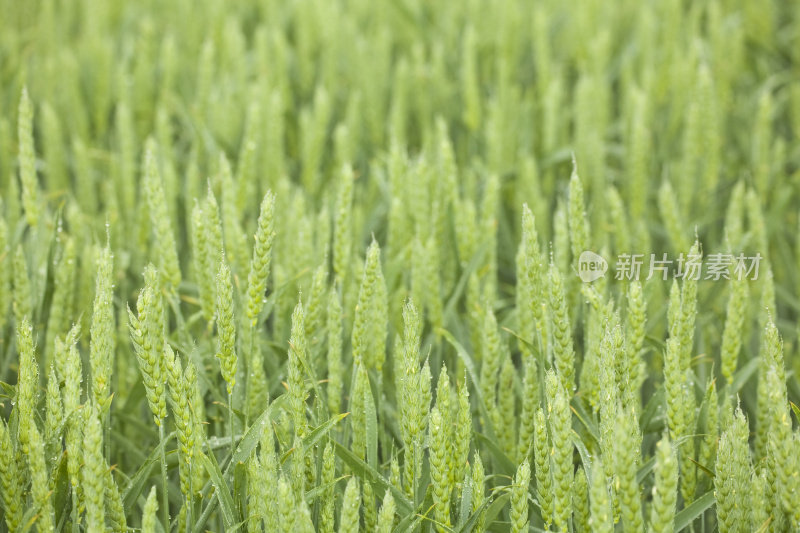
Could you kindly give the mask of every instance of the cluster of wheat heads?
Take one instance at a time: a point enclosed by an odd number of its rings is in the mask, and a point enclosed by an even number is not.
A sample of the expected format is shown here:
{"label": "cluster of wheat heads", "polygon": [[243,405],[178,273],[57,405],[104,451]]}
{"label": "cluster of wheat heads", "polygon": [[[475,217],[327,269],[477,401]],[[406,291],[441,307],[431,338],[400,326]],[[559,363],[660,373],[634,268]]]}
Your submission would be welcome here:
{"label": "cluster of wheat heads", "polygon": [[[673,532],[797,531],[800,527],[799,351],[800,229],[800,80],[800,5],[795,1],[618,2],[357,0],[108,2],[47,0],[0,0],[0,531],[278,532]],[[727,254],[760,257],[758,276],[678,276],[686,257],[709,263]],[[620,257],[671,260],[669,269],[622,275]],[[589,283],[581,280],[585,250],[607,260],[608,272]]]}

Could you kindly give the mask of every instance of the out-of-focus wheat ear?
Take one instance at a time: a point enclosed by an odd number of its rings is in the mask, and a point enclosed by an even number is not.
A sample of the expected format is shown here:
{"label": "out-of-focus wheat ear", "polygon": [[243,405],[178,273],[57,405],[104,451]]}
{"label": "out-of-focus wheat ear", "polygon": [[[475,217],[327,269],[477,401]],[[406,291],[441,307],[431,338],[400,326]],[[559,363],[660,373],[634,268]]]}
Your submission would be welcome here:
{"label": "out-of-focus wheat ear", "polygon": [[484,319],[482,324],[481,333],[482,363],[480,373],[480,385],[483,401],[490,406],[495,404],[498,375],[502,362],[502,352],[501,342],[496,319],[491,307],[487,306],[484,312]]}
{"label": "out-of-focus wheat ear", "polygon": [[717,91],[714,86],[714,77],[707,63],[702,63],[698,71],[697,88],[698,96],[697,100],[700,104],[702,132],[704,142],[699,144],[703,149],[703,163],[702,182],[705,193],[699,198],[703,212],[718,206],[710,204],[709,200],[719,197],[716,195],[720,177],[721,149],[722,142],[721,129],[722,122],[719,110],[719,100]]}
{"label": "out-of-focus wheat ear", "polygon": [[[618,361],[622,355],[616,352],[614,339],[616,332],[619,328],[616,321],[618,317],[614,315],[613,323],[607,325],[599,347],[600,358],[598,383],[599,387],[599,404],[597,409],[600,416],[600,444],[602,453],[607,457],[613,457],[614,429],[616,418],[616,408],[621,394],[618,383],[616,370]],[[613,462],[606,461],[604,475],[609,477],[613,475]]]}
{"label": "out-of-focus wheat ear", "polygon": [[570,236],[567,206],[564,205],[563,200],[559,199],[556,204],[556,208],[553,213],[553,240],[551,244],[551,253],[552,261],[556,266],[560,272],[570,272]]}
{"label": "out-of-focus wheat ear", "polygon": [[405,303],[403,309],[403,320],[404,326],[402,340],[396,341],[397,378],[398,401],[400,412],[400,427],[405,448],[404,455],[404,463],[403,488],[409,496],[413,495],[416,481],[416,469],[420,455],[418,447],[422,439],[421,435],[424,430],[423,420],[429,406],[424,406],[417,393],[422,377],[420,372],[419,357],[421,326],[421,320],[413,301],[409,299]]}
{"label": "out-of-focus wheat ear", "polygon": [[76,345],[80,334],[80,325],[76,322],[65,336],[63,341],[57,338],[55,342],[56,352],[56,367],[59,378],[64,382],[63,396],[64,417],[69,417],[78,407],[80,400],[82,374],[81,357]]}
{"label": "out-of-focus wheat ear", "polygon": [[278,482],[277,499],[280,516],[280,531],[293,531],[296,524],[295,515],[295,497],[291,485],[282,474]]}
{"label": "out-of-focus wheat ear", "polygon": [[304,327],[305,317],[302,302],[298,301],[292,314],[292,326],[289,344],[287,377],[290,411],[294,424],[295,435],[302,437],[306,434],[308,423],[306,416],[306,394],[304,374],[304,361],[308,361],[307,341]]}
{"label": "out-of-focus wheat ear", "polygon": [[521,533],[529,531],[528,510],[528,496],[530,481],[530,466],[526,459],[518,468],[511,489],[511,509],[510,513],[511,525],[511,531],[514,533]]}
{"label": "out-of-focus wheat ear", "polygon": [[52,190],[66,190],[70,185],[66,165],[66,155],[64,151],[63,130],[58,114],[48,102],[44,102],[41,107],[41,126],[43,155],[47,170],[45,174],[46,187]]}
{"label": "out-of-focus wheat ear", "polygon": [[[752,509],[754,513],[753,518],[758,519],[759,510],[755,500],[751,503],[748,494],[763,497],[764,492],[751,493],[751,487],[755,491],[757,483],[751,483],[752,476],[752,464],[748,442],[749,430],[746,419],[740,408],[737,408],[732,418],[731,424],[723,431],[719,441],[715,470],[714,487],[718,527],[722,533],[744,531],[749,529]],[[756,529],[761,526],[760,522],[754,525]]]}
{"label": "out-of-focus wheat ear", "polygon": [[205,202],[199,202],[195,200],[191,215],[191,229],[193,262],[202,313],[207,323],[211,323],[214,317],[215,303],[215,289],[214,279],[211,275],[212,268],[211,264],[215,255],[208,255],[212,245],[209,240],[210,230],[205,215]]}
{"label": "out-of-focus wheat ear", "polygon": [[573,525],[575,531],[579,533],[591,531],[590,525],[590,515],[589,488],[585,470],[582,465],[576,471],[574,478],[572,489]]}
{"label": "out-of-focus wheat ear", "polygon": [[[751,517],[750,526],[752,531],[757,531],[764,530],[774,521],[770,514],[770,492],[766,469],[757,467],[751,474],[750,485],[752,487],[751,498]],[[740,530],[735,528],[724,529],[721,525],[720,531],[737,532]]]}
{"label": "out-of-focus wheat ear", "polygon": [[[800,528],[800,488],[798,481],[800,478],[800,460],[796,453],[791,456],[788,468],[788,479],[784,487],[784,491],[782,494],[782,501],[784,505],[784,510],[790,523],[790,527],[796,529]],[[793,434],[793,449],[797,450],[800,443],[800,432],[796,431]]]}
{"label": "out-of-focus wheat ear", "polygon": [[291,461],[287,468],[283,470],[289,475],[296,501],[305,494],[306,488],[305,456],[302,443],[302,439],[295,434],[291,447]]}
{"label": "out-of-focus wheat ear", "polygon": [[670,432],[671,439],[674,440],[678,438],[684,428],[684,424],[682,406],[684,374],[681,372],[680,365],[679,340],[674,337],[670,337],[667,341],[664,353],[664,386],[667,409],[667,422]]}
{"label": "out-of-focus wheat ear", "polygon": [[477,59],[476,32],[472,26],[468,26],[465,30],[461,48],[461,64],[460,78],[464,103],[462,119],[468,130],[474,132],[479,126],[481,122],[481,92],[477,64]]}
{"label": "out-of-focus wheat ear", "polygon": [[590,483],[590,521],[591,531],[597,533],[612,533],[614,530],[614,517],[608,487],[607,479],[604,473],[606,470],[600,457],[594,461]]}
{"label": "out-of-focus wheat ear", "polygon": [[142,525],[141,529],[142,533],[156,533],[156,525],[158,506],[156,487],[152,486],[149,492],[146,500],[142,517]]}
{"label": "out-of-focus wheat ear", "polygon": [[236,166],[236,210],[240,213],[248,212],[252,206],[251,202],[256,193],[257,179],[256,167],[258,156],[258,150],[262,135],[259,127],[262,115],[260,103],[254,99],[248,103],[244,132],[240,146]]}
{"label": "out-of-focus wheat ear", "polygon": [[726,385],[731,385],[738,363],[738,359],[743,339],[743,329],[747,315],[747,302],[749,294],[749,286],[746,280],[732,279],[729,283],[730,291],[724,328],[722,338],[720,354],[721,363],[720,370],[725,379]]}
{"label": "out-of-focus wheat ear", "polygon": [[525,360],[522,390],[521,407],[519,429],[519,435],[517,445],[517,458],[520,462],[526,459],[530,459],[533,443],[533,438],[535,419],[535,413],[540,401],[539,394],[539,375],[537,361],[532,357]]}
{"label": "out-of-focus wheat ear", "polygon": [[104,519],[105,515],[104,506],[105,484],[105,462],[103,458],[103,444],[102,427],[99,417],[99,412],[95,406],[90,406],[85,428],[83,455],[84,463],[81,472],[81,484],[83,491],[86,508],[86,523],[89,531],[104,531]]}
{"label": "out-of-focus wheat ear", "polygon": [[424,305],[427,312],[427,319],[434,328],[442,326],[443,315],[441,289],[441,260],[437,242],[433,235],[425,241],[418,239],[414,239],[414,246],[412,250],[413,292],[415,300]]}
{"label": "out-of-focus wheat ear", "polygon": [[344,287],[346,282],[351,260],[353,236],[352,219],[354,176],[353,169],[346,163],[339,173],[339,182],[334,215],[333,254],[333,263],[334,275],[340,286]]}
{"label": "out-of-focus wheat ear", "polygon": [[493,422],[493,426],[503,451],[509,457],[515,457],[517,440],[516,429],[516,420],[517,416],[516,409],[515,380],[517,371],[512,360],[510,352],[507,347],[504,347],[503,363],[501,368],[498,385],[497,401],[490,412]]}
{"label": "out-of-focus wheat ear", "polygon": [[8,225],[2,213],[3,202],[0,198],[0,331],[2,331],[8,321],[8,317],[7,313],[11,304],[12,297],[11,284],[12,281],[13,263],[9,245]]}
{"label": "out-of-focus wheat ear", "polygon": [[[193,457],[199,454],[206,443],[205,412],[202,394],[198,382],[196,366],[189,360],[185,371],[186,389],[194,427],[193,431],[194,439],[194,448]],[[195,495],[202,489],[205,476],[203,469],[197,468],[192,468],[192,486]]]}
{"label": "out-of-focus wheat ear", "polygon": [[13,307],[15,322],[18,328],[26,319],[31,320],[33,294],[23,247],[21,243],[17,245],[13,259]]}
{"label": "out-of-focus wheat ear", "polygon": [[[518,296],[517,312],[521,314],[520,319],[520,332],[527,341],[533,346],[537,346],[537,341],[542,350],[546,348],[546,341],[548,299],[536,297],[546,292],[546,263],[539,244],[539,239],[535,220],[533,214],[526,204],[524,204],[522,218],[522,238],[519,251],[520,255],[518,273],[522,287],[522,298],[528,293],[529,298],[526,302]],[[524,355],[530,355],[531,348],[526,344],[520,346]]]}
{"label": "out-of-focus wheat ear", "polygon": [[301,181],[308,192],[313,195],[317,192],[319,166],[322,158],[324,145],[331,116],[331,99],[323,85],[318,85],[315,90],[313,98],[313,108],[304,110],[300,114],[301,131],[300,148],[302,164]]}
{"label": "out-of-focus wheat ear", "polygon": [[365,480],[362,486],[362,498],[364,513],[364,523],[366,531],[375,531],[377,527],[378,515],[378,511],[376,507],[374,491],[372,487],[372,484]]}
{"label": "out-of-focus wheat ear", "polygon": [[[693,353],[694,338],[697,312],[697,285],[700,273],[695,276],[689,274],[688,270],[683,279],[681,290],[680,325],[680,340],[682,349],[681,354],[681,367],[684,374],[689,368]],[[696,240],[689,251],[687,260],[698,261],[702,261],[702,255],[699,241]]]}
{"label": "out-of-focus wheat ear", "polygon": [[685,234],[685,228],[682,222],[682,216],[683,210],[680,208],[671,183],[665,179],[662,184],[658,192],[657,201],[660,215],[663,222],[673,250],[689,250],[689,244]]}
{"label": "out-of-focus wheat ear", "polygon": [[51,365],[49,369],[46,388],[45,403],[46,403],[44,436],[45,442],[45,456],[48,464],[55,464],[59,454],[61,453],[61,447],[62,427],[64,420],[64,413],[58,379],[57,379],[54,367]]}
{"label": "out-of-focus wheat ear", "polygon": [[216,308],[216,319],[218,334],[218,347],[216,356],[219,361],[222,376],[227,385],[227,390],[229,397],[232,393],[236,382],[235,378],[237,362],[236,345],[236,335],[232,278],[230,269],[224,255],[220,258],[216,284],[217,303]]}
{"label": "out-of-focus wheat ear", "polygon": [[21,525],[23,516],[23,485],[19,482],[23,475],[18,469],[18,465],[14,443],[5,420],[0,420],[0,489],[0,498],[2,498],[5,522],[9,531],[17,531]]}
{"label": "out-of-focus wheat ear", "polygon": [[615,427],[614,462],[616,477],[616,494],[618,495],[622,519],[627,531],[639,532],[644,531],[641,502],[641,491],[636,479],[636,474],[639,462],[641,439],[635,418],[631,412],[619,407]]}
{"label": "out-of-focus wheat ear", "polygon": [[724,225],[725,237],[727,248],[732,251],[737,251],[742,249],[742,240],[744,236],[745,206],[745,184],[743,180],[739,180],[734,186],[728,199]]}
{"label": "out-of-focus wheat ear", "polygon": [[327,355],[326,353],[328,378],[327,394],[329,414],[333,415],[341,413],[341,405],[344,375],[342,359],[342,344],[343,340],[342,309],[340,295],[335,285],[330,289],[327,310],[326,328],[327,332]]}
{"label": "out-of-focus wheat ear", "polygon": [[[128,308],[130,336],[144,384],[146,397],[156,425],[160,426],[166,414],[166,395],[164,367],[162,359],[163,340],[163,330],[159,336],[160,319],[153,317],[161,311],[160,307],[156,301],[160,294],[156,294],[154,287],[146,284],[139,296],[137,303],[138,317]],[[161,341],[160,348],[155,346]]]}
{"label": "out-of-focus wheat ear", "polygon": [[17,399],[16,406],[19,416],[18,432],[17,438],[23,452],[28,454],[28,438],[30,434],[31,426],[35,424],[39,391],[39,372],[32,333],[32,327],[27,318],[23,318],[22,322],[17,325],[17,348],[19,355],[19,365],[17,387]]}
{"label": "out-of-focus wheat ear", "polygon": [[571,394],[575,389],[575,355],[565,290],[563,281],[560,274],[555,266],[551,264],[549,271],[549,299],[551,311],[551,331],[553,339],[553,349],[555,366],[562,380],[562,386]]}
{"label": "out-of-focus wheat ear", "polygon": [[[332,444],[328,440],[323,451],[322,462],[321,486],[325,487],[321,502],[319,528],[320,533],[333,533],[335,529],[335,458]],[[392,491],[388,490],[385,492],[389,493]]]}
{"label": "out-of-focus wheat ear", "polygon": [[625,335],[625,341],[629,366],[632,371],[630,377],[633,387],[638,391],[644,378],[643,367],[644,363],[641,357],[641,352],[644,345],[646,330],[647,308],[647,302],[645,301],[641,283],[637,280],[632,282],[629,286],[627,294],[627,307]]}
{"label": "out-of-focus wheat ear", "polygon": [[351,451],[363,460],[366,459],[366,441],[367,437],[366,420],[366,400],[367,390],[370,386],[368,374],[366,369],[362,363],[353,368],[353,377],[351,385],[349,410],[350,414],[349,418],[352,435]]}
{"label": "out-of-focus wheat ear", "polygon": [[114,319],[113,294],[113,255],[107,246],[100,255],[97,271],[95,295],[90,333],[90,361],[92,381],[92,392],[94,401],[101,413],[105,412],[110,399],[110,393],[112,362],[116,347],[116,329]]}
{"label": "out-of-focus wheat ear", "polygon": [[376,274],[375,293],[373,305],[373,318],[371,322],[371,333],[373,350],[370,358],[372,367],[376,369],[378,378],[378,390],[382,393],[382,383],[383,367],[386,357],[386,341],[388,332],[389,320],[389,297],[385,279],[381,265],[379,255]]}
{"label": "out-of-focus wheat ear", "polygon": [[669,435],[665,432],[661,440],[657,443],[655,453],[655,476],[652,491],[652,503],[650,517],[650,530],[659,533],[671,533],[674,528],[674,519],[676,508],[678,485],[678,464],[675,450],[669,439]]}
{"label": "out-of-focus wheat ear", "polygon": [[267,513],[267,502],[270,497],[264,474],[266,474],[260,462],[258,455],[253,453],[246,463],[247,471],[247,491],[248,495],[247,506],[247,531],[250,533],[261,533],[263,530],[262,525],[263,519]]}
{"label": "out-of-focus wheat ear", "polygon": [[577,267],[578,260],[582,252],[586,250],[589,243],[589,228],[584,205],[584,191],[582,183],[577,171],[577,165],[573,159],[573,170],[570,178],[569,189],[568,216],[569,234],[573,264]]}
{"label": "out-of-focus wheat ear", "polygon": [[498,175],[492,172],[487,179],[480,207],[479,221],[480,231],[484,236],[487,249],[485,264],[486,272],[484,279],[484,296],[491,304],[497,296],[497,274],[498,270],[497,231],[500,185],[500,181]]}
{"label": "out-of-focus wheat ear", "polygon": [[392,487],[394,487],[399,490],[402,490],[403,488],[400,466],[397,455],[394,453],[390,460],[389,469],[389,481]]}
{"label": "out-of-focus wheat ear", "polygon": [[[703,434],[698,455],[698,461],[704,465],[713,465],[715,462],[720,432],[719,413],[719,399],[715,380],[709,379],[701,408],[701,412],[705,411],[705,417],[698,421],[698,432]],[[710,485],[712,480],[704,476],[700,481],[700,492],[702,493],[706,491]]]}
{"label": "out-of-focus wheat ear", "polygon": [[750,187],[745,194],[745,212],[749,230],[748,246],[762,256],[763,261],[760,266],[759,278],[762,279],[766,272],[771,269],[769,261],[770,257],[770,252],[768,234],[766,221],[764,216],[763,201],[759,198],[759,194]]}
{"label": "out-of-focus wheat ear", "polygon": [[438,408],[441,415],[441,430],[444,434],[443,441],[445,448],[445,459],[447,471],[450,474],[446,481],[448,489],[452,490],[455,482],[454,442],[453,442],[455,426],[454,409],[454,400],[447,367],[443,362],[437,383],[435,404]]}
{"label": "out-of-focus wheat ear", "polygon": [[206,247],[205,252],[208,258],[209,275],[214,289],[214,303],[217,299],[216,286],[214,282],[218,273],[219,267],[219,259],[225,252],[226,248],[223,238],[223,229],[219,206],[210,182],[207,186],[206,198],[204,202],[202,211],[205,219],[204,230]]}
{"label": "out-of-focus wheat ear", "polygon": [[322,264],[315,269],[312,278],[311,287],[306,307],[305,326],[306,335],[310,346],[312,359],[309,363],[316,367],[318,366],[317,354],[319,353],[318,346],[321,341],[322,333],[325,319],[326,301],[328,289],[327,284],[328,273],[326,264]]}
{"label": "out-of-focus wheat ear", "polygon": [[34,504],[38,510],[40,516],[38,522],[39,531],[55,532],[55,519],[50,492],[50,485],[49,472],[45,457],[45,446],[41,435],[35,423],[28,424],[28,451],[26,455],[31,481],[31,493]]}
{"label": "out-of-focus wheat ear", "polygon": [[185,375],[182,368],[180,357],[174,353],[169,344],[165,343],[164,350],[164,355],[170,402],[176,427],[179,446],[179,473],[181,490],[185,498],[189,498],[190,472],[195,445],[194,426],[190,405],[190,392],[187,388]]}
{"label": "out-of-focus wheat ear", "polygon": [[268,428],[262,435],[260,455],[261,471],[261,475],[263,478],[263,485],[267,491],[268,498],[264,501],[264,519],[265,531],[277,531],[280,526],[280,512],[278,508],[277,495],[278,495],[279,461],[275,449],[274,436],[272,430]]}
{"label": "out-of-focus wheat ear", "polygon": [[345,491],[341,509],[340,520],[339,533],[358,533],[360,529],[360,519],[361,497],[358,480],[354,475],[348,481]]}
{"label": "out-of-focus wheat ear", "polygon": [[379,533],[390,533],[393,531],[396,511],[396,505],[391,490],[386,490],[378,516],[377,527],[376,531]]}
{"label": "out-of-focus wheat ear", "polygon": [[449,470],[447,462],[448,448],[448,433],[443,425],[443,417],[438,405],[431,410],[429,422],[430,462],[431,479],[433,486],[433,498],[436,521],[448,527],[450,526],[450,500],[451,494],[449,482]]}
{"label": "out-of-focus wheat ear", "polygon": [[757,393],[756,432],[754,444],[755,457],[758,462],[768,455],[769,440],[773,421],[772,395],[776,392],[770,390],[769,375],[771,371],[776,373],[777,394],[782,395],[785,401],[786,394],[783,344],[775,323],[770,319],[763,331],[760,352]]}
{"label": "out-of-focus wheat ear", "polygon": [[154,139],[150,138],[146,141],[145,151],[144,174],[143,185],[150,217],[159,263],[159,269],[164,273],[165,279],[171,287],[171,291],[176,291],[181,281],[181,274],[175,239],[164,190],[163,183],[158,163],[158,147]]}
{"label": "out-of-focus wheat ear", "polygon": [[[73,302],[77,265],[74,238],[65,237],[58,263],[55,268],[53,299],[50,308],[45,345],[45,353],[50,356],[46,359],[46,363],[53,362],[60,364],[53,356],[54,345],[56,337],[65,334],[73,317]],[[2,236],[0,234],[0,254],[3,254]],[[2,296],[0,296],[0,310],[4,310],[2,302]],[[2,280],[0,280],[0,292],[2,292]],[[3,318],[0,318],[0,327],[2,327]]]}
{"label": "out-of-focus wheat ear", "polygon": [[233,173],[229,161],[222,150],[219,157],[218,181],[221,194],[221,209],[225,248],[228,255],[232,271],[238,276],[243,276],[247,264],[248,246],[239,220],[241,216],[236,207],[236,186],[234,182]]}
{"label": "out-of-focus wheat ear", "polygon": [[67,469],[72,490],[72,496],[75,501],[75,508],[81,510],[85,508],[84,489],[82,483],[82,470],[84,466],[84,427],[87,414],[89,410],[88,407],[70,412],[65,437],[65,446],[67,457]]}
{"label": "out-of-focus wheat ear", "polygon": [[546,377],[546,384],[548,416],[550,431],[553,488],[554,502],[553,520],[556,526],[565,531],[568,527],[568,521],[572,513],[571,502],[571,489],[573,478],[573,446],[571,437],[572,417],[567,393],[557,375],[550,371]]}
{"label": "out-of-focus wheat ear", "polygon": [[106,510],[106,517],[111,526],[111,530],[115,533],[127,533],[127,526],[125,512],[123,501],[116,482],[113,477],[111,468],[106,464],[104,464],[104,494]]}
{"label": "out-of-focus wheat ear", "polygon": [[618,254],[625,253],[630,253],[632,249],[630,232],[631,228],[627,214],[627,208],[618,190],[614,187],[610,186],[606,194],[607,201],[609,205],[609,211],[607,217],[613,228],[614,244],[614,248]]}
{"label": "out-of-focus wheat ear", "polygon": [[[473,454],[473,460],[471,476],[472,490],[472,512],[474,513],[481,509],[486,499],[485,490],[485,474],[483,464],[477,449]],[[483,531],[485,526],[485,511],[481,510],[479,515],[475,523],[475,531]]]}
{"label": "out-of-focus wheat ear", "polygon": [[[247,409],[248,415],[251,419],[260,415],[269,403],[269,383],[264,368],[264,358],[259,340],[254,338],[252,346],[252,352],[249,354],[246,394]],[[249,331],[245,335],[257,335],[256,331]]]}
{"label": "out-of-focus wheat ear", "polygon": [[550,445],[544,411],[540,407],[536,412],[536,416],[534,428],[534,437],[533,441],[536,485],[537,487],[537,500],[539,501],[542,518],[547,529],[553,520],[553,503],[554,499],[553,488],[553,479],[551,473]]}
{"label": "out-of-focus wheat ear", "polygon": [[789,411],[785,382],[775,367],[768,371],[766,383],[769,391],[770,404],[769,409],[770,424],[767,447],[767,453],[769,457],[767,468],[771,470],[770,478],[775,480],[777,497],[778,501],[774,513],[781,522],[790,518],[795,511],[793,506],[797,503],[798,478],[800,474],[797,470],[796,461],[796,449],[793,449],[795,442],[792,430],[792,421]]}
{"label": "out-of-focus wheat ear", "polygon": [[454,461],[454,480],[459,481],[463,479],[467,471],[470,447],[472,439],[472,419],[471,408],[467,384],[465,381],[459,384],[457,393],[458,399],[457,411],[455,421],[455,429],[453,449]]}
{"label": "out-of-focus wheat ear", "polygon": [[477,212],[475,204],[471,199],[465,198],[456,200],[455,210],[454,215],[456,223],[455,234],[456,232],[456,246],[460,264],[465,267],[473,258],[478,248],[479,244],[477,224]]}
{"label": "out-of-focus wheat ear", "polygon": [[263,144],[265,148],[263,152],[263,164],[266,170],[257,174],[266,176],[267,184],[271,187],[280,179],[285,176],[286,154],[284,148],[284,136],[285,125],[284,108],[286,99],[282,96],[280,88],[275,88],[268,95],[264,124],[263,139]]}
{"label": "out-of-focus wheat ear", "polygon": [[772,180],[771,170],[772,164],[771,160],[773,139],[773,129],[771,125],[773,118],[773,99],[771,90],[762,90],[760,92],[752,137],[752,166],[754,173],[754,179],[755,189],[763,202],[767,202],[769,198],[770,185]]}
{"label": "out-of-focus wheat ear", "polygon": [[363,276],[360,287],[355,313],[351,340],[354,365],[365,364],[369,368],[378,368],[378,364],[382,364],[381,356],[376,353],[379,348],[378,336],[385,336],[385,324],[380,327],[375,324],[381,321],[382,317],[374,315],[380,310],[382,305],[379,301],[380,296],[385,295],[385,286],[379,286],[383,281],[380,271],[380,250],[377,242],[373,240],[367,251]]}
{"label": "out-of-focus wheat ear", "polygon": [[36,227],[42,210],[38,180],[36,172],[35,152],[33,134],[33,105],[29,97],[27,88],[23,88],[18,109],[18,145],[19,175],[22,193],[22,202],[26,220],[29,226]]}

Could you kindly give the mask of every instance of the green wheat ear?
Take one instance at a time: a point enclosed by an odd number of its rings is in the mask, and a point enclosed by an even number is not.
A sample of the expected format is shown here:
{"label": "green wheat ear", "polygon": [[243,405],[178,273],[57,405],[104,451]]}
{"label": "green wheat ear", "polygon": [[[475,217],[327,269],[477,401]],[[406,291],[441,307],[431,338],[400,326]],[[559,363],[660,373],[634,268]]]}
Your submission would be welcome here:
{"label": "green wheat ear", "polygon": [[88,411],[84,442],[85,448],[83,454],[84,462],[81,482],[85,496],[86,508],[86,517],[87,527],[92,530],[102,530],[104,526],[104,496],[105,490],[104,483],[105,465],[102,448],[103,444],[102,427],[96,407],[90,406]]}
{"label": "green wheat ear", "polygon": [[23,516],[23,489],[18,482],[21,474],[18,470],[19,466],[10,432],[6,423],[3,419],[0,423],[0,487],[2,487],[2,499],[4,507],[5,522],[10,532],[14,531],[20,526]]}
{"label": "green wheat ear", "polygon": [[116,348],[116,330],[114,322],[113,293],[113,256],[107,246],[101,253],[98,265],[95,295],[90,333],[91,340],[90,347],[90,358],[92,378],[92,390],[94,402],[103,413],[107,409],[109,398],[113,356]]}
{"label": "green wheat ear", "polygon": [[158,505],[156,492],[156,488],[154,485],[150,490],[147,497],[142,518],[142,533],[155,533],[156,529],[156,514],[158,509]]}
{"label": "green wheat ear", "polygon": [[656,461],[655,472],[655,479],[652,491],[652,502],[650,522],[650,530],[659,532],[668,533],[673,531],[673,519],[676,507],[678,480],[678,468],[677,457],[673,446],[666,432],[656,446],[655,457]]}
{"label": "green wheat ear", "polygon": [[529,530],[528,523],[528,487],[530,483],[530,466],[526,460],[518,467],[511,490],[511,531],[515,533],[525,532]]}

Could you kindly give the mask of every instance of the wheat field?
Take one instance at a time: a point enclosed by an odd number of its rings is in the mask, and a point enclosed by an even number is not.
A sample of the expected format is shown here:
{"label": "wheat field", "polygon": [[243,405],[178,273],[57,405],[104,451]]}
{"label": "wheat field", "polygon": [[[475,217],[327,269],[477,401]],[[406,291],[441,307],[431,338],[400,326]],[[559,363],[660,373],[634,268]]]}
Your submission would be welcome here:
{"label": "wheat field", "polygon": [[0,531],[189,533],[666,532],[800,532],[800,70],[800,1],[581,1],[269,0],[0,0]]}

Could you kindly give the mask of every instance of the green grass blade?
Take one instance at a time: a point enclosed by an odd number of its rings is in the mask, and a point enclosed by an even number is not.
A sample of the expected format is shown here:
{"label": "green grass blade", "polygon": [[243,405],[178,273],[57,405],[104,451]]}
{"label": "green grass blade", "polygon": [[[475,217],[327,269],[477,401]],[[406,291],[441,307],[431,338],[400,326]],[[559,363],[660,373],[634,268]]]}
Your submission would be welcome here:
{"label": "green grass blade", "polygon": [[213,483],[222,514],[224,523],[227,529],[233,528],[238,519],[232,496],[227,484],[212,452],[211,454],[200,454],[198,457],[199,461],[209,474]]}
{"label": "green grass blade", "polygon": [[710,490],[686,507],[675,516],[674,529],[676,533],[682,531],[707,510],[715,504],[714,490]]}
{"label": "green grass blade", "polygon": [[391,490],[398,507],[403,509],[408,512],[412,511],[413,505],[402,491],[395,487],[382,475],[372,467],[362,460],[347,448],[337,442],[333,441],[335,452],[340,458],[359,478],[370,481],[374,485],[382,490]]}

